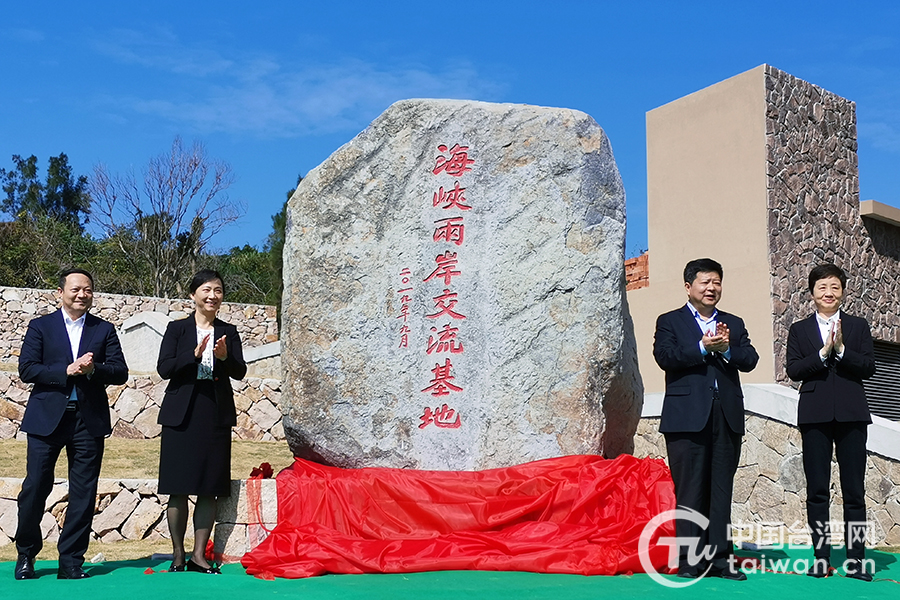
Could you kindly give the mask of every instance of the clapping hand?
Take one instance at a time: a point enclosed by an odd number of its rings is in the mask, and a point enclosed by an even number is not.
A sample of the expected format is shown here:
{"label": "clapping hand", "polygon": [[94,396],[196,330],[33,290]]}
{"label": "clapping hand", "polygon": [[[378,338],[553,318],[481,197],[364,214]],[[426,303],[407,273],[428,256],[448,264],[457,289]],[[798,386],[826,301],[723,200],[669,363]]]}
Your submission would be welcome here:
{"label": "clapping hand", "polygon": [[224,335],[217,340],[216,339],[215,345],[213,350],[215,358],[219,360],[225,360],[227,357],[227,353],[226,338]]}
{"label": "clapping hand", "polygon": [[92,374],[94,370],[93,353],[88,351],[77,359],[67,367],[67,375],[71,376],[80,375],[88,375]]}
{"label": "clapping hand", "polygon": [[820,352],[820,356],[824,361],[831,353],[833,349],[836,354],[842,354],[844,350],[844,347],[841,323],[839,318],[832,326],[827,336],[824,344]]}
{"label": "clapping hand", "polygon": [[704,334],[702,341],[705,348],[710,352],[716,352],[723,353],[728,350],[730,342],[730,330],[724,323],[718,322],[715,332],[710,331]]}
{"label": "clapping hand", "polygon": [[208,334],[203,337],[203,338],[197,346],[196,346],[194,354],[195,354],[195,358],[201,358],[211,336]]}

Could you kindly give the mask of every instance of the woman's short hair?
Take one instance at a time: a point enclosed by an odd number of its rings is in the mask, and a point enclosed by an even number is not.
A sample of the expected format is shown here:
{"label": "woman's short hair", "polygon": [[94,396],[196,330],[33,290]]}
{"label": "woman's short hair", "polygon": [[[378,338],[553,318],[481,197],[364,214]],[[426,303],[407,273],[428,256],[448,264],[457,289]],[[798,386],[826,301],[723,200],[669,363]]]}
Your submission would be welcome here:
{"label": "woman's short hair", "polygon": [[823,263],[813,268],[810,273],[808,279],[808,287],[811,294],[817,281],[831,277],[836,277],[841,283],[842,289],[846,288],[846,283],[847,277],[843,270],[839,267],[832,263]]}
{"label": "woman's short hair", "polygon": [[199,287],[208,282],[217,279],[222,283],[224,293],[224,280],[218,271],[210,269],[202,269],[195,274],[192,279],[189,286],[189,290],[192,295]]}

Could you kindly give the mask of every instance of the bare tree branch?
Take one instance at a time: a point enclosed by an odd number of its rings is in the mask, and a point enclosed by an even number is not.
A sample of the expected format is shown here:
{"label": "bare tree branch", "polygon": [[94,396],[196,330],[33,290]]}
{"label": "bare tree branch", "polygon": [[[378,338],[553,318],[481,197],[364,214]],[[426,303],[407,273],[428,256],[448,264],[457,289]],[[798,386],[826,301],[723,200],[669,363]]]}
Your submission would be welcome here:
{"label": "bare tree branch", "polygon": [[141,292],[163,297],[183,293],[182,284],[197,267],[198,261],[214,235],[243,215],[244,205],[228,197],[227,191],[234,179],[230,164],[210,158],[202,144],[194,142],[190,148],[185,148],[180,137],[176,137],[170,150],[150,159],[139,183],[133,173],[110,175],[104,165],[96,165],[91,181],[91,192],[94,199],[95,217],[109,239],[114,240],[122,252],[131,257],[135,270],[135,279],[145,287]]}

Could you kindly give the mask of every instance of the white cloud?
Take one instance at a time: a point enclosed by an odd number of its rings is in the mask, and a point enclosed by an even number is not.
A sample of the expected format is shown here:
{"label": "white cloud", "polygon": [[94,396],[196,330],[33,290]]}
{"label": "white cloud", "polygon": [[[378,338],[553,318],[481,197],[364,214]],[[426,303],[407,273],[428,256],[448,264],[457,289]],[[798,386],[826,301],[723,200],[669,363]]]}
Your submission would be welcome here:
{"label": "white cloud", "polygon": [[169,29],[158,28],[151,34],[129,29],[118,29],[98,37],[91,43],[97,52],[122,63],[137,65],[181,75],[200,77],[226,72],[233,67],[233,62],[225,58],[216,50],[199,45],[187,46],[181,43]]}
{"label": "white cloud", "polygon": [[[199,133],[232,132],[268,137],[284,137],[361,128],[396,100],[418,97],[493,99],[502,87],[482,77],[469,65],[440,69],[426,68],[420,65],[387,65],[352,59],[325,63],[310,61],[298,65],[270,56],[228,56],[200,45],[184,46],[168,31],[160,30],[155,37],[133,31],[121,30],[94,45],[103,54],[121,62],[162,72],[162,86],[148,86],[143,97],[128,96],[108,99],[117,112],[127,108],[138,114],[159,117]],[[158,81],[160,74],[147,74]]]}

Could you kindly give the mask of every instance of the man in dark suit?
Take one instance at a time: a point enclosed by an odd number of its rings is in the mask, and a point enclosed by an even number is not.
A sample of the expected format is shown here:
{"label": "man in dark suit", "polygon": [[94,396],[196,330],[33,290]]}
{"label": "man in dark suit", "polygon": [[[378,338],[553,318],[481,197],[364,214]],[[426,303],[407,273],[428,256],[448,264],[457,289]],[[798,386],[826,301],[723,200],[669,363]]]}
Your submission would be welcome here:
{"label": "man in dark suit", "polygon": [[744,406],[739,371],[748,372],[757,366],[758,354],[751,344],[742,319],[715,308],[721,298],[723,270],[720,264],[710,258],[690,260],[683,272],[687,299],[686,306],[658,316],[653,351],[656,362],[665,372],[666,388],[659,430],[665,435],[669,463],[679,507],[695,511],[710,521],[705,528],[688,519],[676,519],[676,534],[680,542],[699,541],[696,548],[680,546],[678,572],[680,577],[695,578],[707,574],[737,580],[747,579],[733,559],[729,532],[733,483],[740,455],[741,438],[744,432]]}
{"label": "man in dark suit", "polygon": [[64,525],[58,541],[59,559],[57,576],[61,579],[78,579],[89,577],[82,567],[89,540],[105,437],[112,433],[106,388],[110,384],[125,384],[129,372],[113,325],[88,313],[93,301],[93,278],[86,270],[72,269],[61,273],[59,281],[60,310],[30,321],[22,346],[19,361],[19,373],[23,382],[34,384],[26,408],[21,427],[27,434],[26,476],[18,500],[18,526],[15,539],[18,553],[14,579],[35,578],[34,559],[43,546],[40,524],[53,483],[55,465],[62,448],[66,449],[69,465],[68,473],[69,495]]}
{"label": "man in dark suit", "polygon": [[807,482],[807,510],[815,559],[807,575],[824,578],[831,573],[829,516],[831,463],[835,448],[840,471],[840,480],[843,498],[847,554],[846,575],[871,582],[871,568],[867,569],[865,563],[866,516],[864,478],[866,467],[867,426],[872,422],[862,381],[875,373],[874,348],[868,323],[863,319],[845,313],[840,309],[846,284],[846,274],[834,264],[822,264],[811,270],[807,283],[816,309],[815,313],[791,326],[787,342],[786,371],[792,380],[801,382],[798,410],[798,424],[801,432],[804,470]]}

